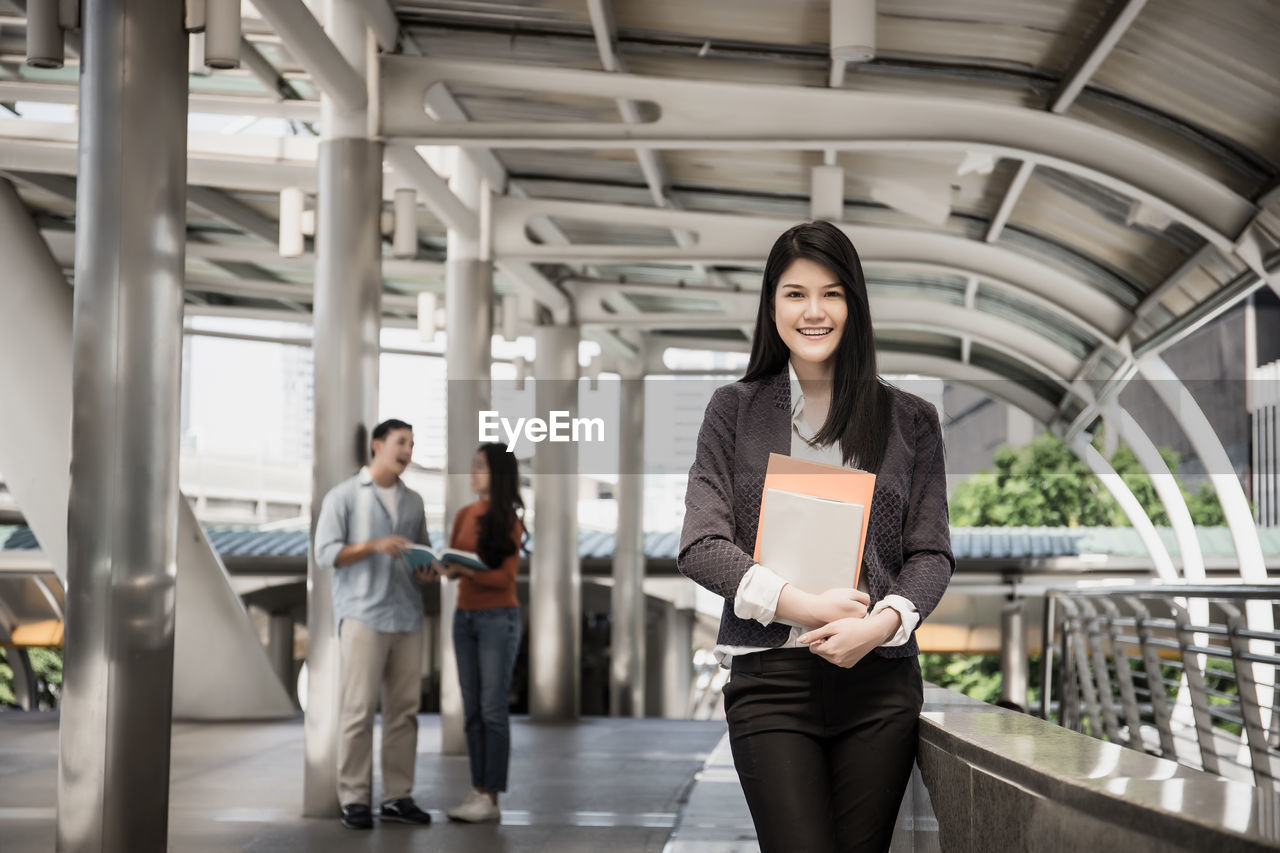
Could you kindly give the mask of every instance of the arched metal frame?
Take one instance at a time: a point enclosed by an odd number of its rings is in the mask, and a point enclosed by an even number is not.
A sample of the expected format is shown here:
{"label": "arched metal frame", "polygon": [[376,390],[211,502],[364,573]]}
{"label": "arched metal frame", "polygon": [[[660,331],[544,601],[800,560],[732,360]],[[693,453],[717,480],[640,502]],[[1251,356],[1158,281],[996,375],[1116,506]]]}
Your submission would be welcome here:
{"label": "arched metal frame", "polygon": [[[382,133],[391,138],[475,147],[552,148],[807,148],[819,150],[945,150],[976,151],[1052,166],[1154,206],[1229,254],[1256,211],[1252,203],[1206,175],[1145,144],[1065,116],[973,100],[912,95],[663,78],[557,68],[395,56],[383,56]],[[452,81],[546,93],[630,100],[656,104],[659,114],[653,121],[640,124],[580,122],[462,122],[433,120],[423,109],[428,89]]]}

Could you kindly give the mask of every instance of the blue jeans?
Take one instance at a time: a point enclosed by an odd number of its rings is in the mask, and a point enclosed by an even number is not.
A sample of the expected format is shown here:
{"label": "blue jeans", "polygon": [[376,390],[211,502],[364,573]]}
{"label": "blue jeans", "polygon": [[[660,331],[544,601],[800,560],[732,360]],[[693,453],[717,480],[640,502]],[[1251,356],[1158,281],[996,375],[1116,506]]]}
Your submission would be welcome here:
{"label": "blue jeans", "polygon": [[520,611],[516,606],[474,611],[456,610],[453,624],[453,637],[463,703],[465,728],[470,764],[472,786],[490,793],[506,791],[510,750],[510,729],[508,697],[521,631]]}

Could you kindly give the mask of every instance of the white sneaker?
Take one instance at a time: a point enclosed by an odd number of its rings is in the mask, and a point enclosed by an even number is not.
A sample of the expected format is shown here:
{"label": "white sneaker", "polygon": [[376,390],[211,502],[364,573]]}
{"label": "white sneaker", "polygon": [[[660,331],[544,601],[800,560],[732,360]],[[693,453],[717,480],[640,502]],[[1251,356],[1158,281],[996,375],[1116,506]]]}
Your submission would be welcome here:
{"label": "white sneaker", "polygon": [[453,820],[474,823],[496,821],[500,819],[501,812],[498,806],[494,804],[488,795],[472,790],[462,804],[447,812],[448,817]]}
{"label": "white sneaker", "polygon": [[474,789],[470,789],[462,802],[448,811],[447,814],[450,818],[454,818],[454,813],[466,806],[468,806],[475,800],[482,798],[488,800],[486,795]]}

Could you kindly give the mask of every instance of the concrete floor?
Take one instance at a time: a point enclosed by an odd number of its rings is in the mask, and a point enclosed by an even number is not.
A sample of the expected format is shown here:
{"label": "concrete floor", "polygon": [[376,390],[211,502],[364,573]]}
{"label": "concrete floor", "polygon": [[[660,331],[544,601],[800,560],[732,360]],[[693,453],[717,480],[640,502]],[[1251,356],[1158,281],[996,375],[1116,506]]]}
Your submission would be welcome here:
{"label": "concrete floor", "polygon": [[[232,851],[527,851],[588,852],[663,851],[680,821],[693,782],[725,734],[724,723],[587,718],[574,725],[539,725],[520,718],[514,721],[511,790],[502,798],[503,818],[500,825],[468,825],[449,822],[443,813],[465,795],[469,776],[466,756],[441,756],[438,717],[422,715],[414,796],[435,818],[431,827],[379,826],[369,833],[346,830],[334,819],[300,818],[303,731],[300,719],[281,723],[175,724],[173,731],[169,835],[169,850],[185,853]],[[43,853],[54,849],[57,719],[53,714],[0,713],[0,852]],[[738,849],[757,849],[744,802],[727,787],[729,806],[716,805],[718,833]]]}

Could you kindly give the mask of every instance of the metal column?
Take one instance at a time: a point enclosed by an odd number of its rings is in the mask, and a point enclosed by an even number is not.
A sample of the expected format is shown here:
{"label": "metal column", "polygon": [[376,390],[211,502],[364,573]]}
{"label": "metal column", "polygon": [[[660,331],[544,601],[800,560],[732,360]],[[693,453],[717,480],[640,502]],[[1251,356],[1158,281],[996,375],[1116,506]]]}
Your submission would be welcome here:
{"label": "metal column", "polygon": [[689,704],[693,678],[693,634],[695,611],[674,603],[664,603],[662,610],[662,652],[661,661],[662,701],[661,706],[662,716],[669,719],[687,719],[689,715]]}
{"label": "metal column", "polygon": [[[469,488],[469,469],[478,445],[478,411],[491,409],[492,265],[480,257],[479,242],[456,229],[447,230],[446,287],[447,471],[445,489],[447,532],[457,511],[475,499]],[[441,585],[440,652],[440,705],[443,754],[466,754],[461,696],[452,633],[456,599],[456,583],[445,581]],[[463,203],[473,210],[480,208],[481,178],[472,158],[459,155],[450,187]]]}
{"label": "metal column", "polygon": [[1028,710],[1027,693],[1029,664],[1028,660],[1026,631],[1022,600],[1013,599],[1005,602],[1001,616],[1001,633],[1000,666],[1002,676],[1000,694],[1000,701],[1015,704],[1024,711]]}
{"label": "metal column", "polygon": [[[368,138],[366,111],[344,107],[325,94],[321,99],[323,140],[318,151],[317,252],[314,310],[315,423],[312,486],[312,540],[323,496],[340,481],[352,475],[369,458],[369,435],[377,417],[381,297],[380,236],[382,145]],[[337,627],[333,621],[330,574],[308,561],[308,696],[305,729],[304,815],[337,816],[338,666]],[[326,30],[348,63],[363,76],[370,44],[364,21],[348,0],[329,0]]]}
{"label": "metal column", "polygon": [[[531,557],[529,655],[531,716],[540,721],[574,720],[578,715],[581,654],[581,583],[578,544],[577,496],[577,453],[574,444],[543,442],[536,446],[533,461],[535,546]],[[568,412],[571,419],[577,411],[579,329],[571,326],[540,326],[536,331],[535,391],[537,416],[549,422],[551,411]]]}
{"label": "metal column", "polygon": [[185,229],[187,66],[183,6],[167,0],[121,0],[84,5],[80,94],[79,168],[72,363],[72,414],[64,693],[61,706],[57,825],[58,851],[158,851],[166,848],[173,671],[180,397]]}
{"label": "metal column", "polygon": [[628,371],[622,377],[619,398],[619,463],[617,493],[617,531],[611,599],[610,711],[613,716],[643,717],[645,710],[645,605],[643,585],[645,568],[643,521],[644,499],[644,414],[645,410],[644,377],[640,372]]}
{"label": "metal column", "polygon": [[294,691],[294,620],[288,613],[270,613],[268,617],[268,639],[267,650],[272,667],[284,687],[287,694],[292,698]]}

